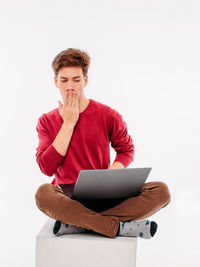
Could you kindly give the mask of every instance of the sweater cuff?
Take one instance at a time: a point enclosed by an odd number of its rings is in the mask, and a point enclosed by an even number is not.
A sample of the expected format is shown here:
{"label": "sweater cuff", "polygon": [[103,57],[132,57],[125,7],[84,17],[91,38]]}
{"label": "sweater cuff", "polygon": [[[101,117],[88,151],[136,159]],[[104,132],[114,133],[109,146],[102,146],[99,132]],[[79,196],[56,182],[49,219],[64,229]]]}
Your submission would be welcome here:
{"label": "sweater cuff", "polygon": [[49,154],[50,157],[57,161],[59,161],[65,158],[65,154],[64,156],[59,153],[55,148],[53,145],[53,143],[50,144],[52,145],[48,145],[50,146],[46,149],[45,153]]}
{"label": "sweater cuff", "polygon": [[55,172],[59,166],[65,158],[65,156],[61,155],[54,147],[52,142],[47,149],[42,153],[40,160],[40,164],[41,168],[46,175],[52,176]]}
{"label": "sweater cuff", "polygon": [[124,166],[125,168],[133,161],[133,157],[129,155],[126,153],[117,153],[116,157],[115,158],[114,162],[117,161],[121,162]]}

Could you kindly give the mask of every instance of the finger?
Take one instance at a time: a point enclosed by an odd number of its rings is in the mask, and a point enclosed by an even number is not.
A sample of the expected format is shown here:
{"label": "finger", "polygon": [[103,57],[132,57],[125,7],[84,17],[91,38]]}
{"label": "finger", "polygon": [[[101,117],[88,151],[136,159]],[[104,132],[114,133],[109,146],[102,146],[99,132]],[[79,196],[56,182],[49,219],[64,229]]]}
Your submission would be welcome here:
{"label": "finger", "polygon": [[58,107],[60,111],[62,110],[63,106],[63,105],[59,100],[58,103],[59,107]]}
{"label": "finger", "polygon": [[78,100],[77,94],[75,92],[73,95],[73,103],[71,103],[75,106],[77,104]]}
{"label": "finger", "polygon": [[61,106],[62,108],[63,105],[61,101],[59,99],[58,103],[60,107]]}
{"label": "finger", "polygon": [[76,96],[75,99],[75,107],[79,109],[79,103],[78,96]]}
{"label": "finger", "polygon": [[69,93],[67,90],[66,93],[64,95],[64,103],[67,107],[68,104],[68,101]]}
{"label": "finger", "polygon": [[75,92],[71,91],[71,99],[69,100],[71,100],[70,104],[73,105],[74,101],[74,98]]}
{"label": "finger", "polygon": [[70,105],[71,107],[72,103],[72,99],[73,101],[72,96],[72,92],[71,91],[69,92],[68,105]]}

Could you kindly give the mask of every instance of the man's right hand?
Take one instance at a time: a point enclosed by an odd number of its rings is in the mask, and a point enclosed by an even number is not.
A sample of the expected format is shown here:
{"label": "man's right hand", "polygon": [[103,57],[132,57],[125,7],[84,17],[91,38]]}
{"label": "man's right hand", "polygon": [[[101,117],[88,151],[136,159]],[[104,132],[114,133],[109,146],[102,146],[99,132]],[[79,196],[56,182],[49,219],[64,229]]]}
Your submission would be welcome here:
{"label": "man's right hand", "polygon": [[61,116],[63,119],[64,123],[69,124],[73,126],[75,126],[79,118],[79,106],[78,97],[76,92],[69,91],[68,90],[64,96],[64,100],[63,98],[64,106],[59,100],[59,112]]}

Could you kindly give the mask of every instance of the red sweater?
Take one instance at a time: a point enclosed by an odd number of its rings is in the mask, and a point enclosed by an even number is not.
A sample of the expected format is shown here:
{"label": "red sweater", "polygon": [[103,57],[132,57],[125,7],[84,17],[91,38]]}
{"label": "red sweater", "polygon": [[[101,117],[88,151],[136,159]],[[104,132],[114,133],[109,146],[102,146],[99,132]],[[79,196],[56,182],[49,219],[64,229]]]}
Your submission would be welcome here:
{"label": "red sweater", "polygon": [[76,124],[65,156],[63,156],[56,150],[52,144],[59,131],[63,121],[58,108],[54,109],[47,113],[44,113],[39,117],[36,128],[38,135],[39,141],[35,156],[40,169],[45,175],[50,176],[55,175],[51,183],[55,185],[62,184],[75,185],[80,170],[89,169],[107,169],[110,165],[110,151],[109,142],[116,153],[115,161],[119,161],[126,167],[133,161],[134,147],[131,136],[128,133],[126,124],[123,120],[122,116],[115,110],[106,105],[92,99],[88,99],[91,100],[85,110],[79,114],[79,118],[77,124]]}

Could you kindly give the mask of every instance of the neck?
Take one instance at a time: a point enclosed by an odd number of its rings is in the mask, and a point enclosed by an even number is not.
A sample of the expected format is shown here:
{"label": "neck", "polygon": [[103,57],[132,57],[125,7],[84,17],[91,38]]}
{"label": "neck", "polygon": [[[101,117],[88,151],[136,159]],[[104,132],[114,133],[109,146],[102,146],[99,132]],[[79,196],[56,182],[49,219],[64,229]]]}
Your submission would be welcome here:
{"label": "neck", "polygon": [[90,101],[90,100],[84,97],[85,98],[81,98],[79,101],[79,112],[80,112],[84,111],[87,107]]}

